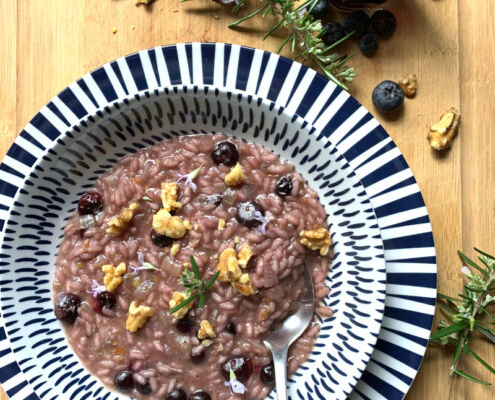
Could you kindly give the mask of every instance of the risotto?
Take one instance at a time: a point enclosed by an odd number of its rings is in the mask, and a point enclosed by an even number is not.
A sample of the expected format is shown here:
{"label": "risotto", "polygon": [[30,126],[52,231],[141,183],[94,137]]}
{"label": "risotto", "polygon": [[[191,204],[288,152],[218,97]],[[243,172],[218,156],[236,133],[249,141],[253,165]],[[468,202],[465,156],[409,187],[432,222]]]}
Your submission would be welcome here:
{"label": "risotto", "polygon": [[[114,167],[95,182],[94,188],[80,198],[77,210],[66,225],[64,238],[59,248],[53,284],[55,315],[63,322],[67,339],[88,370],[108,386],[135,398],[153,400],[264,399],[274,387],[274,373],[270,353],[262,343],[263,334],[296,309],[303,290],[301,278],[305,259],[311,269],[317,302],[330,292],[325,283],[329,265],[330,238],[325,212],[317,196],[291,164],[264,148],[218,134],[178,137],[139,151],[118,161]],[[318,323],[312,323],[291,348],[288,362],[290,374],[309,356],[319,329]],[[332,310],[319,305],[316,311],[328,317]]]}

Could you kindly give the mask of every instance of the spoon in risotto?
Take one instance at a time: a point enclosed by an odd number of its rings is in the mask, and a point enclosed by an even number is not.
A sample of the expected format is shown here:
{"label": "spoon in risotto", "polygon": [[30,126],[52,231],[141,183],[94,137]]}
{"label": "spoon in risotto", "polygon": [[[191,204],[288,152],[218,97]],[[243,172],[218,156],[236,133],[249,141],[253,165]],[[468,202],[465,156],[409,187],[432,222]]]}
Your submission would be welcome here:
{"label": "spoon in risotto", "polygon": [[315,304],[314,297],[314,289],[311,274],[307,265],[305,265],[303,276],[305,291],[300,301],[298,310],[283,321],[276,329],[269,332],[263,337],[263,343],[272,353],[275,372],[277,400],[287,400],[287,356],[289,347],[307,328],[313,317]]}

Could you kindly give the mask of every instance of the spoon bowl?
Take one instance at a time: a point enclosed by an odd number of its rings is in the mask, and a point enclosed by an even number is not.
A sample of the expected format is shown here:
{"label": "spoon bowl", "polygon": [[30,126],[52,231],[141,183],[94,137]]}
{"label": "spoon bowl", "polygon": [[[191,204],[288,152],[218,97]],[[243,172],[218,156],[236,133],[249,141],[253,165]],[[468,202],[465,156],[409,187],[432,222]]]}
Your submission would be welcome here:
{"label": "spoon bowl", "polygon": [[314,294],[314,289],[311,274],[308,266],[305,264],[303,275],[304,285],[304,292],[302,297],[299,302],[298,310],[293,314],[286,318],[276,329],[266,333],[263,339],[263,343],[272,353],[274,365],[277,395],[278,400],[287,400],[287,354],[290,346],[306,329],[310,323],[313,317],[315,305]]}

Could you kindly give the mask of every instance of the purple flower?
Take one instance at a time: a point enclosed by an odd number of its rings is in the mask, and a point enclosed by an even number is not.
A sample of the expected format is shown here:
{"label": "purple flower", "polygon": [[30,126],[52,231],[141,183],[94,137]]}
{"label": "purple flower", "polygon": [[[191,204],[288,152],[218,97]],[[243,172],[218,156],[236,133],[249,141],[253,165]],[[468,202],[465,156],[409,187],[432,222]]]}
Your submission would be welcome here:
{"label": "purple flower", "polygon": [[299,18],[301,18],[307,13],[307,9],[306,8],[302,8],[304,9],[301,9],[298,13]]}
{"label": "purple flower", "polygon": [[254,219],[262,223],[262,224],[258,229],[262,234],[266,234],[266,228],[267,224],[272,220],[271,215],[272,214],[266,213],[269,214],[268,217],[263,216],[261,212],[259,211],[255,211],[254,214]]}
{"label": "purple flower", "polygon": [[100,284],[95,280],[93,278],[91,289],[86,292],[92,295],[95,299],[101,292],[106,291],[106,287],[102,285],[98,285]]}
{"label": "purple flower", "polygon": [[247,390],[245,386],[239,381],[238,381],[234,372],[231,367],[230,370],[230,379],[229,381],[224,383],[226,387],[227,386],[228,386],[233,394],[244,394]]}
{"label": "purple flower", "polygon": [[147,262],[144,262],[144,256],[141,252],[137,252],[138,257],[139,265],[138,267],[132,266],[133,265],[130,266],[133,271],[134,275],[138,273],[139,271],[144,270],[158,270],[158,268]]}
{"label": "purple flower", "polygon": [[178,183],[183,179],[185,179],[185,183],[195,192],[197,190],[197,186],[196,185],[193,181],[194,178],[196,178],[200,171],[202,167],[203,166],[201,166],[196,169],[185,175],[179,174],[181,173],[178,174],[179,178],[177,179],[177,183]]}

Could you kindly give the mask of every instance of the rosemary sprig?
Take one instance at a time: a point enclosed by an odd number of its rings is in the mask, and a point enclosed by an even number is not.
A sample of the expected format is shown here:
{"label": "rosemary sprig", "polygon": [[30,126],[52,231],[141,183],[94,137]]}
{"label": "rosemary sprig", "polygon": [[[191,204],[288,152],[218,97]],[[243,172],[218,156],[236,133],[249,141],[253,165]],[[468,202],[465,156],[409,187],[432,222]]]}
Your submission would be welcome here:
{"label": "rosemary sprig", "polygon": [[[354,69],[346,64],[351,56],[344,55],[340,56],[333,52],[335,48],[350,37],[353,32],[341,40],[329,46],[325,45],[322,39],[324,29],[320,20],[314,19],[310,12],[315,6],[318,0],[307,0],[296,6],[296,0],[260,0],[261,4],[259,8],[247,15],[240,18],[228,25],[232,28],[258,15],[265,17],[269,14],[279,17],[279,21],[267,31],[263,38],[265,40],[283,25],[288,33],[277,50],[277,55],[289,42],[294,60],[300,59],[303,63],[310,62],[319,67],[325,76],[343,89],[348,90],[345,82],[351,82],[355,76]],[[232,11],[236,13],[246,0],[236,0],[236,5]],[[213,0],[225,4],[234,2],[234,0]]]}
{"label": "rosemary sprig", "polygon": [[482,316],[487,316],[494,322],[495,317],[487,310],[487,306],[495,301],[495,297],[490,294],[495,288],[495,257],[485,252],[475,248],[480,255],[477,263],[459,251],[458,255],[468,265],[461,268],[462,272],[467,278],[467,282],[463,287],[463,293],[457,298],[438,294],[439,305],[448,316],[449,322],[442,319],[439,323],[439,330],[431,335],[430,342],[446,345],[451,345],[455,347],[454,357],[450,368],[447,399],[451,399],[454,380],[457,375],[479,384],[490,385],[492,384],[478,379],[457,368],[463,355],[470,355],[493,374],[495,374],[495,369],[473,351],[469,345],[472,338],[472,331],[478,331],[495,345],[495,323],[482,320]]}
{"label": "rosemary sprig", "polygon": [[211,287],[217,279],[221,271],[217,271],[209,281],[204,282],[201,278],[197,264],[193,256],[191,254],[190,259],[193,272],[187,269],[184,270],[179,279],[180,284],[185,287],[188,298],[171,309],[169,313],[172,314],[179,310],[199,297],[199,302],[198,306],[201,310],[204,306],[205,298],[205,294]]}

